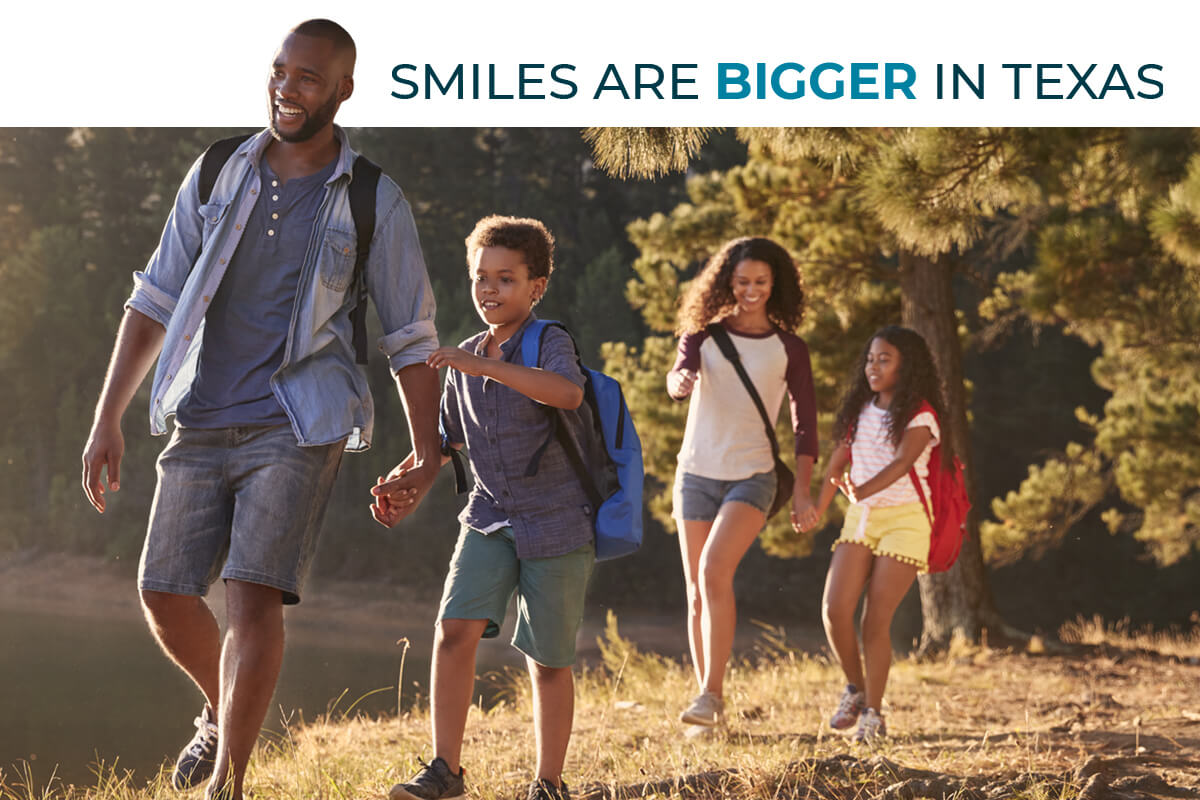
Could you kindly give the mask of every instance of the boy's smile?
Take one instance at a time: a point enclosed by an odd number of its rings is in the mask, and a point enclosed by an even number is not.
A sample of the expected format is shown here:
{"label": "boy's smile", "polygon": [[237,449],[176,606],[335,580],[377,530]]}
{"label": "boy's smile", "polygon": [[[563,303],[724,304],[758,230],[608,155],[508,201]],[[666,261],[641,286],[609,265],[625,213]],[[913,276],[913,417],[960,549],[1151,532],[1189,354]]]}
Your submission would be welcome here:
{"label": "boy's smile", "polygon": [[522,252],[500,246],[488,246],[476,251],[474,263],[470,271],[473,287],[473,299],[478,313],[492,330],[495,339],[502,342],[518,329],[528,316],[534,304],[545,291],[547,278],[531,278]]}

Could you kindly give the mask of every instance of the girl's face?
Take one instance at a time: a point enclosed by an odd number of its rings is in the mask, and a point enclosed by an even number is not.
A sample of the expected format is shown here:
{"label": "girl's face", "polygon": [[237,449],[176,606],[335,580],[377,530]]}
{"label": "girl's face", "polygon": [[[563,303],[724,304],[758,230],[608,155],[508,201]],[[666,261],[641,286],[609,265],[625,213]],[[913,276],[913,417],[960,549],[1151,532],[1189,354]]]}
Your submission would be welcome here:
{"label": "girl's face", "polygon": [[865,365],[865,375],[871,390],[878,394],[886,394],[894,392],[899,382],[900,370],[902,358],[898,349],[880,336],[871,341]]}
{"label": "girl's face", "polygon": [[731,290],[740,312],[751,313],[764,311],[773,287],[773,273],[768,263],[754,259],[744,259],[735,266],[731,279]]}
{"label": "girl's face", "polygon": [[473,286],[473,300],[479,316],[491,327],[519,324],[527,317],[534,303],[544,293],[547,281],[545,277],[531,278],[523,256],[519,251],[499,246],[488,246],[476,251],[470,274]]}

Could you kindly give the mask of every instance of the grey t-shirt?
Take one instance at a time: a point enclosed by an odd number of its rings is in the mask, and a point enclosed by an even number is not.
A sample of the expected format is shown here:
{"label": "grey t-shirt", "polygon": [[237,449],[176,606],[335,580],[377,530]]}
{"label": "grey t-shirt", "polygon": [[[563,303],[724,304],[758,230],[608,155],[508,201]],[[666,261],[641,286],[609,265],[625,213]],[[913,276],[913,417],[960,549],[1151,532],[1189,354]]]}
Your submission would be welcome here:
{"label": "grey t-shirt", "polygon": [[205,316],[205,330],[196,376],[189,393],[178,408],[177,421],[185,427],[204,428],[283,424],[290,421],[269,385],[271,376],[282,362],[302,266],[312,234],[313,225],[326,193],[325,183],[333,173],[334,161],[315,174],[283,182],[271,170],[265,158],[261,162],[264,190],[250,216],[241,240]]}

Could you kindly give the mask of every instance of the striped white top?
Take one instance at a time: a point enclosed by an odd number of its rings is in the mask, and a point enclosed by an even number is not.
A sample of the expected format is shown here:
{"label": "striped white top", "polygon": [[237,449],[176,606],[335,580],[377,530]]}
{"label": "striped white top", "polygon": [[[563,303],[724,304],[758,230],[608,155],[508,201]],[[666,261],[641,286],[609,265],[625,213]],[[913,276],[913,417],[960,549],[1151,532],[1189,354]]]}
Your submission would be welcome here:
{"label": "striped white top", "polygon": [[[860,413],[852,446],[851,480],[855,486],[860,486],[884,469],[896,457],[897,449],[892,445],[888,434],[889,412],[875,406],[873,400],[865,405]],[[921,502],[919,497],[907,473],[888,487],[860,501],[861,505],[872,507],[888,507]],[[940,431],[935,415],[927,410],[914,416],[905,428],[926,427],[931,431],[932,439],[919,456],[914,465],[926,498],[930,497],[927,479],[927,468],[932,448],[939,441]]]}

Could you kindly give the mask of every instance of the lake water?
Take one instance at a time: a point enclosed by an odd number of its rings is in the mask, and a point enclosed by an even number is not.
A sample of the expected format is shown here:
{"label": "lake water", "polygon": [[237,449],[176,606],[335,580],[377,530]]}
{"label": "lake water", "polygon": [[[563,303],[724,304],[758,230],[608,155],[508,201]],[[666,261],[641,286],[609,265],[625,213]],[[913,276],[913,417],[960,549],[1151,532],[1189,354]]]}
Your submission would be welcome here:
{"label": "lake water", "polygon": [[[192,721],[204,703],[195,686],[160,652],[140,619],[101,620],[0,610],[0,767],[11,780],[14,763],[29,761],[36,784],[43,785],[57,765],[57,776],[67,783],[94,784],[93,765],[98,762],[134,770],[138,778],[152,776],[165,759],[172,761],[194,732]],[[393,638],[377,637],[357,643],[337,635],[338,646],[321,646],[310,629],[294,636],[289,622],[289,639],[277,692],[264,727],[282,732],[281,716],[309,720],[332,709],[335,714],[353,709],[371,714],[396,713],[397,684],[401,653]],[[403,701],[406,709],[427,684],[432,631],[424,641],[414,641],[405,658]],[[479,651],[481,672],[513,658],[494,639]]]}

